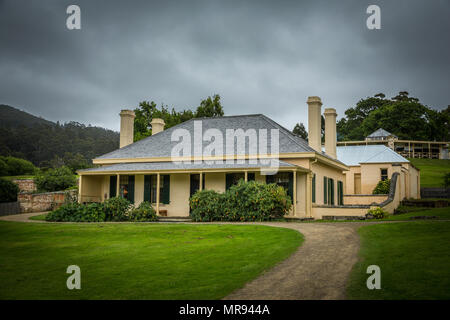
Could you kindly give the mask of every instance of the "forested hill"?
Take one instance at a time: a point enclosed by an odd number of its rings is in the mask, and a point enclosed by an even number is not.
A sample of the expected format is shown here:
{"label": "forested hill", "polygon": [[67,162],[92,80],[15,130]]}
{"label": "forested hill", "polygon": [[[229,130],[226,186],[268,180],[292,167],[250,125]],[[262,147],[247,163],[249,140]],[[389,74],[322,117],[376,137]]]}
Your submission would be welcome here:
{"label": "forested hill", "polygon": [[68,156],[81,155],[89,161],[97,156],[113,151],[119,147],[119,133],[113,131],[98,127],[87,126],[76,122],[70,122],[63,124],[55,123],[35,116],[7,105],[0,105],[0,155],[20,157],[28,160],[39,166],[47,166],[53,161],[58,161]]}

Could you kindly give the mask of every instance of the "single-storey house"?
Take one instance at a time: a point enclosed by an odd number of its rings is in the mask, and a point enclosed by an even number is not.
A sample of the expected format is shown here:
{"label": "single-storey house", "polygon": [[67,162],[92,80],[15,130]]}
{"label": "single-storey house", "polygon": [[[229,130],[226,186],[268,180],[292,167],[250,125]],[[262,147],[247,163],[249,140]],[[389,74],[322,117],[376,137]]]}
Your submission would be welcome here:
{"label": "single-storey house", "polygon": [[[189,197],[198,190],[211,189],[222,192],[241,179],[259,181],[265,183],[276,183],[284,187],[294,202],[289,217],[308,218],[321,218],[326,215],[349,215],[362,216],[367,210],[368,204],[361,205],[362,200],[358,199],[358,205],[344,203],[344,194],[348,192],[348,176],[345,174],[353,169],[339,158],[336,147],[336,111],[332,108],[325,109],[325,148],[322,152],[321,137],[321,98],[314,96],[308,98],[308,142],[262,114],[193,119],[164,130],[164,120],[154,118],[151,123],[152,135],[133,144],[133,131],[134,111],[126,110],[121,111],[120,148],[107,154],[97,157],[93,161],[98,167],[78,171],[79,177],[79,202],[99,202],[112,197],[120,196],[126,198],[136,205],[144,201],[151,202],[159,215],[176,216],[189,216]],[[366,172],[360,168],[361,174]],[[362,176],[361,181],[367,181]]]}

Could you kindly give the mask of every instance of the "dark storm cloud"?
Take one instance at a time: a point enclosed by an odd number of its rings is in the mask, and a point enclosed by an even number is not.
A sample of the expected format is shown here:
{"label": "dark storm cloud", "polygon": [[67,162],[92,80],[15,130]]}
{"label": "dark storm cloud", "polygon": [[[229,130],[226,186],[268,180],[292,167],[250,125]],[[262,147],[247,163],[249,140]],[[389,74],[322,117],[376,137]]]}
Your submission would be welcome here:
{"label": "dark storm cloud", "polygon": [[[53,120],[74,120],[118,129],[120,109],[135,107],[141,100],[153,100],[158,103],[163,102],[178,109],[197,106],[200,100],[215,93],[221,94],[226,114],[264,113],[289,128],[299,121],[306,123],[306,100],[309,95],[321,95],[325,107],[336,107],[340,115],[360,98],[383,92],[391,97],[401,90],[407,90],[426,104],[440,110],[450,104],[448,89],[450,85],[450,47],[448,39],[450,28],[450,1],[190,1],[0,1],[0,102],[12,105]],[[82,30],[72,31],[66,29],[66,9],[71,3],[81,6]],[[374,31],[366,29],[366,9],[369,4],[377,4],[381,6],[382,29]]]}

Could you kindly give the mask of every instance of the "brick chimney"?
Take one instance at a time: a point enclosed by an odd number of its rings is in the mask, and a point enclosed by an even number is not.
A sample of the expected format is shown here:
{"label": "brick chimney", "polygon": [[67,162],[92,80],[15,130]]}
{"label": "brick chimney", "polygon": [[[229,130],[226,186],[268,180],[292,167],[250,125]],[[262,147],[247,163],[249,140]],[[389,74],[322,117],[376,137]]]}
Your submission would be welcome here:
{"label": "brick chimney", "polygon": [[320,98],[316,96],[310,96],[307,101],[308,107],[308,140],[309,146],[321,154],[321,109],[322,103]]}
{"label": "brick chimney", "polygon": [[336,152],[336,143],[337,139],[336,132],[336,120],[337,114],[335,109],[333,108],[326,108],[324,112],[325,124],[325,153],[334,159],[338,158],[337,157]]}
{"label": "brick chimney", "polygon": [[151,122],[152,131],[152,135],[156,134],[164,130],[165,123],[163,119],[157,118],[153,118]]}
{"label": "brick chimney", "polygon": [[133,143],[134,139],[134,121],[135,115],[134,111],[130,110],[121,110],[120,115],[121,119],[120,128],[120,148],[121,148]]}

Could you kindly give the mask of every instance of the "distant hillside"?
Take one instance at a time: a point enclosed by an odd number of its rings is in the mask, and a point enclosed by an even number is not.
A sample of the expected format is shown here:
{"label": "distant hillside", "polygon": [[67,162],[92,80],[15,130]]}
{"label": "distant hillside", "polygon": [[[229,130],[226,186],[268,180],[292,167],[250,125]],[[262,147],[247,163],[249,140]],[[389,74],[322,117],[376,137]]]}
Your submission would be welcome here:
{"label": "distant hillside", "polygon": [[35,116],[7,105],[0,105],[0,155],[8,156],[9,155],[26,159],[39,166],[45,165],[46,167],[51,162],[64,157],[67,153],[76,154],[80,154],[89,161],[97,156],[113,151],[119,147],[119,133],[104,128],[88,126],[75,122],[66,123],[61,125]]}
{"label": "distant hillside", "polygon": [[37,117],[28,113],[7,105],[0,104],[0,127],[5,127],[28,126],[32,126],[37,124],[50,125],[57,125],[52,122],[39,117]]}

